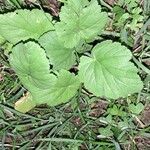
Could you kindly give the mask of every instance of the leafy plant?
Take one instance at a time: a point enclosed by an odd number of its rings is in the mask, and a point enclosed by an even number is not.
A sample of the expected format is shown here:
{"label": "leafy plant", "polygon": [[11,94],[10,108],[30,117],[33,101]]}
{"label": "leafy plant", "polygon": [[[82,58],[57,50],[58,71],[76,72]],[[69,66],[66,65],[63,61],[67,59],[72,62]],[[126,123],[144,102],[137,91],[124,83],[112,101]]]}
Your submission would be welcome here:
{"label": "leafy plant", "polygon": [[143,111],[144,107],[145,106],[141,103],[136,104],[138,105],[131,104],[129,105],[129,109],[132,113],[137,115],[141,113]]}
{"label": "leafy plant", "polygon": [[[9,13],[0,15],[0,35],[6,40],[14,45],[11,52],[9,60],[12,67],[15,71],[25,88],[29,91],[29,95],[23,99],[26,101],[20,103],[16,103],[16,109],[24,112],[29,111],[28,107],[24,110],[20,105],[30,106],[30,107],[41,104],[47,104],[51,106],[55,106],[68,101],[75,96],[79,88],[85,88],[96,96],[104,97],[114,99],[121,97],[125,97],[133,93],[139,92],[143,86],[142,82],[137,74],[138,70],[131,61],[132,56],[131,52],[124,46],[119,43],[108,40],[100,43],[91,48],[90,44],[103,32],[108,21],[108,17],[106,12],[102,12],[99,4],[94,0],[89,1],[87,0],[66,0],[61,9],[60,16],[60,21],[52,20],[52,18],[49,14],[45,13],[41,10],[35,9],[31,10],[19,10]],[[79,71],[74,71],[74,74],[68,71],[75,66]],[[90,51],[86,52],[89,46]],[[83,87],[81,83],[85,84]]]}
{"label": "leafy plant", "polygon": [[118,1],[117,2],[115,7],[114,5],[113,11],[115,15],[114,24],[117,28],[122,29],[122,32],[128,32],[126,31],[130,30],[135,33],[137,33],[143,25],[144,16],[143,16],[142,12],[142,8],[138,7],[139,1],[140,0],[120,0]]}
{"label": "leafy plant", "polygon": [[138,2],[141,0],[119,0],[117,3],[119,4],[117,5],[126,6],[128,11],[129,11],[138,6]]}
{"label": "leafy plant", "polygon": [[113,136],[113,132],[112,132],[110,127],[108,126],[105,128],[100,128],[99,131],[101,135],[102,136],[106,137],[110,137]]}

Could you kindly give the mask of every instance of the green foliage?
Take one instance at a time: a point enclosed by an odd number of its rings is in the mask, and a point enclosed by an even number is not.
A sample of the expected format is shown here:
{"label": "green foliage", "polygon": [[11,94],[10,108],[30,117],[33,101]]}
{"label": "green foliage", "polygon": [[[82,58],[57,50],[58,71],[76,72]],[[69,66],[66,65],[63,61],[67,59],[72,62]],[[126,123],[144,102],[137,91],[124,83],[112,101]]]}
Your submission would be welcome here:
{"label": "green foliage", "polygon": [[[115,24],[113,24],[120,28],[124,28],[127,29],[127,28],[133,31],[138,32],[138,30],[142,27],[143,23],[143,20],[145,18],[141,15],[142,9],[139,7],[137,7],[138,3],[137,5],[138,0],[128,0],[124,1],[120,0],[120,2],[119,0],[117,4],[113,9],[114,14],[115,12]],[[124,8],[127,7],[128,11],[127,13]]]}
{"label": "green foliage", "polygon": [[101,12],[101,9],[97,2],[98,1],[93,0],[90,2],[89,2],[86,0],[68,0],[66,5],[63,7],[62,8],[60,14],[60,18],[61,22],[57,23],[56,26],[56,31],[60,40],[64,42],[65,47],[72,48],[76,46],[81,42],[79,41],[93,41],[96,36],[96,35],[100,34],[105,26],[108,19],[107,15],[105,12]]}
{"label": "green foliage", "polygon": [[63,103],[67,102],[71,98],[75,95],[79,87],[80,83],[77,77],[76,77],[72,74],[67,71],[63,70],[61,70],[60,73],[57,78],[53,85],[46,89],[41,89],[33,87],[31,90],[31,94],[33,95],[33,98],[36,102],[36,104],[41,104],[46,103],[51,106],[54,106]]}
{"label": "green foliage", "polygon": [[118,3],[118,5],[124,6],[123,5],[127,7],[128,11],[129,11],[134,8],[138,6],[138,2],[141,0],[119,0]]}
{"label": "green foliage", "polygon": [[43,46],[46,51],[48,58],[49,56],[50,64],[52,64],[54,68],[54,69],[58,70],[63,68],[64,69],[70,69],[75,62],[76,60],[74,52],[75,52],[74,49],[71,49],[64,47],[63,43],[59,41],[57,35],[55,31],[51,32],[49,32],[45,34],[39,39],[39,43]]}
{"label": "green foliage", "polygon": [[32,11],[28,10],[17,10],[13,12],[0,15],[0,35],[6,39],[8,41],[14,44],[18,43],[18,42],[23,40],[24,41],[30,39],[37,39],[44,33],[50,30],[53,30],[54,28],[51,22],[51,16],[47,14],[42,11],[37,9],[33,9]]}
{"label": "green foliage", "polygon": [[[52,17],[53,21],[49,20],[55,27],[51,31],[47,31],[43,33],[36,38],[30,38],[26,40],[21,40],[14,44],[10,43],[0,34],[0,131],[1,149],[34,149],[75,150],[79,149],[100,150],[117,150],[129,148],[130,149],[149,149],[150,125],[149,111],[150,93],[150,72],[149,68],[150,44],[149,27],[150,21],[148,13],[149,11],[149,0],[145,0],[137,3],[138,6],[129,9],[127,2],[134,2],[123,0],[124,5],[117,5],[118,0],[114,1],[102,0],[94,0],[100,3],[102,11],[108,11],[109,20],[100,33],[90,40],[80,40],[77,46],[70,48],[66,47],[56,31],[55,26],[60,21],[59,16]],[[124,98],[114,99],[110,99],[104,95],[107,98],[98,97],[89,89],[85,86],[84,81],[79,78],[81,60],[83,56],[93,59],[94,50],[96,46],[101,45],[111,39],[111,49],[106,56],[110,57],[109,53],[113,52],[117,52],[118,48],[133,55],[130,63],[134,64],[139,68],[135,73],[140,75],[144,85],[143,90],[137,93],[128,96]],[[51,14],[55,10],[59,10],[54,7],[56,0],[0,0],[1,9],[0,12],[4,15],[8,12],[12,12],[18,8],[28,8],[32,11],[33,8],[40,8],[45,15],[44,10],[50,14],[46,14],[51,18]],[[66,6],[69,0],[61,0],[60,9]],[[138,15],[144,17],[144,19],[135,23],[131,26],[133,19],[138,20]],[[19,2],[23,1],[22,5],[15,3],[7,3],[8,1],[15,2]],[[109,71],[114,66],[113,64],[108,67]],[[112,63],[111,59],[108,59],[108,65]],[[114,49],[112,45],[120,45]],[[89,80],[93,79],[89,73]],[[98,49],[99,53],[103,51]],[[57,107],[48,107],[57,105]],[[28,18],[31,17],[29,12]],[[126,45],[127,49],[122,45]],[[94,55],[96,59],[98,55]],[[119,65],[115,65],[117,69]],[[118,90],[114,87],[114,91]],[[88,1],[81,1],[86,3]],[[86,78],[89,71],[87,71]],[[52,7],[53,10],[49,11]]]}
{"label": "green foliage", "polygon": [[12,49],[12,53],[10,57],[10,62],[15,71],[19,77],[23,84],[31,93],[33,98],[36,102],[36,104],[40,104],[45,103],[49,104],[51,106],[56,105],[60,103],[68,101],[70,98],[74,96],[78,88],[80,83],[79,80],[70,73],[64,70],[61,70],[60,73],[57,78],[54,74],[50,73],[49,66],[49,62],[47,58],[46,57],[45,51],[37,44],[33,42],[29,42],[25,44],[21,43],[17,45]]}
{"label": "green foliage", "polygon": [[129,105],[129,109],[132,113],[137,115],[141,113],[143,111],[144,107],[145,106],[141,103],[136,104],[138,105],[131,104]]}
{"label": "green foliage", "polygon": [[[121,97],[126,97],[130,94],[138,92],[141,90],[143,85],[137,73],[138,71],[134,64],[130,62],[132,55],[128,49],[117,42],[114,43],[110,40],[98,43],[93,49],[90,42],[95,41],[95,38],[102,33],[107,23],[108,19],[107,13],[101,11],[101,8],[95,0],[88,1],[88,0],[69,0],[64,3],[60,13],[60,23],[56,20],[52,22],[52,17],[48,14],[38,9],[28,10],[17,10],[14,12],[0,15],[0,36],[14,45],[11,51],[10,58],[10,64],[15,71],[25,88],[30,92],[31,96],[30,100],[32,99],[36,105],[43,104],[47,104],[51,106],[55,106],[68,101],[75,96],[80,86],[79,94],[81,93],[82,83],[89,92],[96,96],[104,97],[114,99]],[[71,68],[75,70],[74,74],[69,71]],[[26,112],[26,109],[21,111]],[[82,56],[86,54],[87,56]]]}
{"label": "green foliage", "polygon": [[10,56],[10,63],[24,85],[27,89],[32,89],[32,86],[35,86],[39,88],[44,88],[44,89],[51,86],[56,79],[56,77],[52,74],[50,74],[49,66],[49,62],[47,58],[46,57],[45,51],[37,44],[34,42],[28,42],[24,44],[22,43],[20,43],[14,47],[13,46],[12,53]]}
{"label": "green foliage", "polygon": [[110,115],[115,116],[119,116],[123,117],[127,114],[121,109],[117,107],[119,106],[114,105],[114,106],[110,108],[107,110]]}
{"label": "green foliage", "polygon": [[119,43],[113,43],[110,41],[106,41],[97,45],[93,48],[92,53],[90,57],[84,56],[81,57],[81,61],[79,65],[79,74],[81,81],[83,81],[86,88],[90,91],[95,95],[98,96],[111,98],[115,99],[121,97],[125,97],[129,94],[139,91],[142,89],[142,82],[141,82],[139,77],[137,74],[137,68],[130,62],[128,61],[131,59],[132,55],[130,51]]}
{"label": "green foliage", "polygon": [[101,135],[105,137],[109,137],[113,136],[113,131],[112,133],[111,128],[112,127],[108,126],[105,128],[100,128],[99,131]]}
{"label": "green foliage", "polygon": [[142,9],[140,8],[134,8],[131,13],[132,22],[131,20],[131,22],[127,24],[127,28],[128,27],[132,30],[137,32],[139,28],[141,28],[143,24],[142,21],[143,23],[143,19],[144,17],[140,14],[142,11]]}

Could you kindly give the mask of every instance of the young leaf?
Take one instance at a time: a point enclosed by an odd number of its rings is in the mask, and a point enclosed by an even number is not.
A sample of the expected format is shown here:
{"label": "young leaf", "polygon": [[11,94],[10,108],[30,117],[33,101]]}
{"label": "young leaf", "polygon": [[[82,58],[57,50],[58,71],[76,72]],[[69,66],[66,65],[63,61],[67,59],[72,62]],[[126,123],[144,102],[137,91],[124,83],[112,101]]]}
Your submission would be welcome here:
{"label": "young leaf", "polygon": [[43,11],[36,9],[31,10],[33,11],[27,10],[17,10],[14,12],[9,13],[0,15],[0,35],[2,36],[8,41],[14,44],[15,44],[22,40],[26,40],[30,38],[37,39],[44,33],[50,30],[53,30],[53,26],[51,22],[51,20],[52,20],[50,15],[43,12]]}
{"label": "young leaf", "polygon": [[138,105],[130,104],[129,106],[129,110],[133,113],[138,115],[139,114],[143,111],[144,107],[145,106],[141,103],[136,104]]}
{"label": "young leaf", "polygon": [[39,43],[43,46],[46,51],[48,58],[49,56],[50,62],[53,65],[54,69],[58,70],[63,69],[67,69],[67,70],[71,68],[74,63],[75,65],[76,57],[75,59],[74,49],[69,49],[64,47],[63,43],[61,43],[58,39],[57,35],[55,31],[50,31],[52,32],[49,32],[45,34],[39,39]]}
{"label": "young leaf", "polygon": [[107,112],[109,112],[107,113],[115,116],[122,116],[122,117],[126,115],[126,113],[122,110],[120,109],[122,108],[118,108],[117,105],[112,106],[114,107],[108,108]]}
{"label": "young leaf", "polygon": [[63,103],[67,102],[71,98],[75,95],[79,87],[80,83],[78,77],[65,70],[61,70],[59,74],[55,84],[50,88],[45,90],[33,91],[32,94],[34,99],[35,99],[37,104],[47,103],[48,105],[53,106]]}
{"label": "young leaf", "polygon": [[113,131],[112,133],[111,127],[108,126],[104,128],[99,128],[99,131],[101,135],[105,137],[109,137],[113,136]]}
{"label": "young leaf", "polygon": [[101,12],[101,9],[97,2],[98,1],[93,0],[89,2],[86,0],[68,0],[62,8],[60,14],[60,18],[61,22],[57,23],[55,27],[56,27],[56,31],[59,37],[64,43],[65,47],[72,48],[78,45],[79,42],[83,40],[85,41],[93,39],[96,36],[102,31],[106,24],[108,19],[107,14],[103,12]]}
{"label": "young leaf", "polygon": [[132,55],[130,51],[119,43],[113,43],[110,41],[105,41],[95,46],[92,51],[92,55],[91,57],[83,56],[81,57],[81,61],[79,65],[79,72],[80,80],[83,81],[86,88],[95,95],[98,96],[116,99],[117,98],[121,97],[125,97],[132,93],[139,92],[142,88],[143,85],[142,82],[137,74],[137,68],[130,62],[128,61],[131,59]]}
{"label": "young leaf", "polygon": [[33,87],[31,86],[33,85],[37,87],[37,88],[46,89],[50,87],[55,82],[56,78],[54,75],[50,74],[49,66],[49,62],[47,58],[46,57],[45,51],[37,44],[33,42],[29,42],[25,44],[21,43],[20,43],[17,45],[12,49],[12,53],[10,56],[10,63],[17,74],[24,85],[28,90]]}

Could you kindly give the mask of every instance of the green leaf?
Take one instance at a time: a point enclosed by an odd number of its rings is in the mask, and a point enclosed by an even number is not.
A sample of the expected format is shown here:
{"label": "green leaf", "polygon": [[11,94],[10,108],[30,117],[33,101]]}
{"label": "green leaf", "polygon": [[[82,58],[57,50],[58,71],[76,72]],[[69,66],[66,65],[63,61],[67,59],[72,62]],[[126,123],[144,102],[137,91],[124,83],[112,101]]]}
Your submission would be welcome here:
{"label": "green leaf", "polygon": [[66,102],[75,95],[79,87],[80,83],[78,77],[65,70],[61,70],[58,75],[58,78],[49,71],[49,62],[47,58],[46,57],[45,51],[37,44],[33,42],[29,42],[24,44],[20,43],[13,48],[12,53],[10,57],[10,62],[15,71],[19,77],[24,86],[28,89],[32,96],[35,103],[38,104],[42,104],[46,103],[50,105],[50,106],[54,106]]}
{"label": "green leaf", "polygon": [[116,116],[122,116],[122,117],[126,115],[126,112],[123,111],[116,106],[118,105],[114,105],[114,106],[110,108],[107,110],[108,114],[110,114]]}
{"label": "green leaf", "polygon": [[129,126],[128,122],[122,121],[118,123],[118,127],[123,130],[129,128]]}
{"label": "green leaf", "polygon": [[109,137],[113,136],[113,131],[112,133],[111,127],[108,126],[104,128],[100,128],[99,131],[102,136]]}
{"label": "green leaf", "polygon": [[77,76],[76,76],[65,70],[61,70],[58,77],[56,84],[51,88],[51,93],[52,99],[48,103],[50,106],[55,105],[57,105],[61,103],[64,103],[70,100],[70,98],[71,98],[76,94],[78,89],[79,89],[80,83],[80,82]]}
{"label": "green leaf", "polygon": [[79,72],[80,80],[85,83],[84,84],[87,89],[95,95],[98,96],[110,98],[115,99],[121,97],[125,97],[133,93],[138,92],[142,89],[143,85],[143,84],[140,78],[137,74],[138,71],[136,67],[129,60],[131,59],[132,55],[130,51],[119,43],[113,43],[110,41],[105,41],[95,46],[92,51],[91,57],[83,56],[81,57],[81,61],[79,65]]}
{"label": "green leaf", "polygon": [[125,12],[125,10],[119,6],[115,6],[113,9],[113,13],[115,13],[115,21],[118,21]]}
{"label": "green leaf", "polygon": [[43,103],[47,103],[48,105],[53,106],[63,103],[64,103],[70,100],[76,93],[80,85],[80,81],[79,81],[78,77],[65,70],[61,70],[58,76],[56,83],[50,88],[46,90],[40,91],[37,92],[37,91],[32,92],[33,96],[33,97],[37,102],[39,104]]}
{"label": "green leaf", "polygon": [[113,121],[112,116],[113,115],[109,114],[109,111],[107,111],[108,113],[109,115],[106,117],[100,117],[100,122],[104,123],[105,124],[111,124],[111,125],[115,124],[114,119]]}
{"label": "green leaf", "polygon": [[101,13],[101,8],[98,4],[97,1],[93,0],[89,2],[86,0],[68,0],[62,8],[60,14],[60,18],[61,22],[57,23],[55,27],[56,27],[56,31],[61,41],[62,40],[64,43],[65,47],[72,48],[78,45],[79,42],[80,44],[80,41],[87,41],[95,38],[104,28],[107,22],[108,18],[106,13],[102,12]]}
{"label": "green leaf", "polygon": [[4,37],[5,39],[14,44],[15,44],[22,40],[26,40],[30,38],[34,39],[38,39],[42,34],[50,30],[54,30],[52,29],[54,28],[51,22],[51,20],[52,20],[50,15],[45,13],[42,10],[34,9],[32,11],[28,10],[17,10],[14,12],[9,13],[0,15],[0,35]]}
{"label": "green leaf", "polygon": [[32,85],[38,87],[36,88],[46,89],[50,87],[55,82],[56,78],[54,75],[50,74],[49,66],[49,62],[47,58],[46,57],[45,51],[37,44],[33,42],[29,42],[25,44],[21,43],[20,43],[17,45],[12,49],[12,53],[10,56],[10,63],[13,68],[19,77],[25,87],[29,90],[33,88]]}
{"label": "green leaf", "polygon": [[55,31],[51,31],[53,32],[49,32],[45,34],[39,39],[39,43],[43,46],[46,51],[48,58],[49,56],[50,62],[53,65],[54,69],[58,70],[63,69],[67,69],[67,70],[71,68],[73,65],[74,63],[75,65],[76,58],[74,53],[74,49],[69,49],[64,47],[63,43],[61,43],[58,39],[57,35]]}
{"label": "green leaf", "polygon": [[143,111],[144,107],[145,106],[141,103],[136,104],[138,105],[130,104],[129,106],[129,110],[133,113],[138,115],[139,114]]}

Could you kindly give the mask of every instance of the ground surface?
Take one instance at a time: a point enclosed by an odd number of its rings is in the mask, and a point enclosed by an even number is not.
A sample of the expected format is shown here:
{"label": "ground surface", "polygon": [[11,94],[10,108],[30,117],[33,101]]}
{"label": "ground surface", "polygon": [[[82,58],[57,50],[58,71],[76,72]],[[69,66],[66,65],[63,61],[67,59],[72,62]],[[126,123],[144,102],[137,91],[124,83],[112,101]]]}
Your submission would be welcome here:
{"label": "ground surface", "polygon": [[[7,55],[8,45],[1,45],[0,50],[0,149],[5,150],[5,149],[24,150],[36,149],[43,150],[47,149],[50,150],[78,150],[76,149],[85,150],[112,150],[116,149],[131,150],[146,150],[150,149],[150,72],[150,17],[150,1],[148,0],[141,1],[135,0],[126,0],[122,3],[117,0],[99,0],[99,2],[102,6],[102,8],[108,12],[111,19],[107,27],[106,31],[102,36],[102,38],[107,39],[108,37],[115,41],[119,41],[130,49],[135,57],[133,61],[139,69],[139,73],[144,83],[144,88],[140,93],[132,95],[126,98],[113,101],[94,97],[84,91],[76,100],[76,102],[70,102],[66,104],[51,108],[44,105],[37,107],[28,113],[24,114],[19,112],[14,109],[14,103],[27,92],[22,86],[19,80],[12,69],[9,66]],[[39,7],[39,4],[48,12],[57,17],[59,13],[59,8],[61,4],[54,0],[45,0],[41,2],[26,0],[23,7],[31,8],[32,7]],[[9,3],[14,0],[5,1],[0,0],[0,11],[5,12],[11,9],[17,9],[15,3]],[[123,14],[129,13],[129,17],[124,19]],[[133,12],[133,9],[138,9],[137,11]],[[142,104],[143,108],[138,104]]]}

